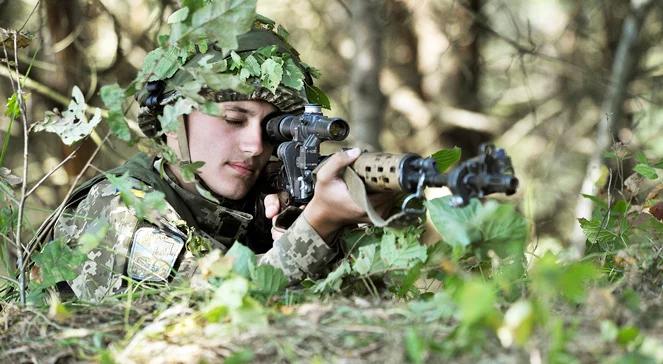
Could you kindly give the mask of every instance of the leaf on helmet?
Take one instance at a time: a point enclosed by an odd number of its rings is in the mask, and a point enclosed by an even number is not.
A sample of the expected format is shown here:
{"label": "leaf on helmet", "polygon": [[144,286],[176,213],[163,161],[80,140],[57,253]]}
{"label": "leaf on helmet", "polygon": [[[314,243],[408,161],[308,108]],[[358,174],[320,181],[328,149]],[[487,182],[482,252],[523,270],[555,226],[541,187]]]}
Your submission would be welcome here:
{"label": "leaf on helmet", "polygon": [[274,59],[278,57],[274,57],[265,60],[261,66],[261,82],[264,87],[268,89],[274,93],[278,87],[281,82],[283,75],[283,68],[281,64]]}
{"label": "leaf on helmet", "polygon": [[175,46],[166,49],[162,48],[158,48],[148,53],[145,59],[141,70],[136,78],[141,83],[169,78],[175,74],[175,73],[184,62],[188,53],[185,49],[181,49]]}
{"label": "leaf on helmet", "polygon": [[251,76],[255,76],[257,77],[261,75],[261,69],[260,65],[256,59],[253,55],[248,55],[244,60],[244,66],[243,70],[246,70],[245,69],[249,72]]}
{"label": "leaf on helmet", "polygon": [[330,101],[327,95],[322,90],[315,86],[306,84],[305,87],[306,95],[309,103],[317,104],[326,109],[331,109]]}
{"label": "leaf on helmet", "polygon": [[296,90],[300,90],[304,85],[304,75],[300,68],[298,67],[292,59],[288,58],[283,68],[283,72],[282,83],[286,86]]}
{"label": "leaf on helmet", "polygon": [[216,43],[218,47],[228,50],[237,49],[237,36],[244,33],[248,32],[255,18],[256,0],[222,0],[218,1],[210,2],[193,12],[191,19],[191,26],[187,29],[176,32],[171,32],[170,43],[174,44],[198,39],[204,35],[210,43]]}
{"label": "leaf on helmet", "polygon": [[101,120],[101,112],[99,108],[95,109],[92,119],[88,120],[85,112],[87,108],[84,97],[80,89],[75,85],[72,92],[73,98],[70,103],[68,109],[61,114],[56,110],[53,112],[46,111],[44,120],[36,123],[32,127],[34,132],[45,131],[57,134],[66,145],[71,145],[89,135]]}
{"label": "leaf on helmet", "polygon": [[163,132],[173,132],[177,131],[179,125],[178,118],[183,115],[191,113],[191,112],[197,104],[196,102],[188,98],[179,98],[175,104],[169,104],[164,107],[163,113],[157,117],[161,124],[161,128]]}

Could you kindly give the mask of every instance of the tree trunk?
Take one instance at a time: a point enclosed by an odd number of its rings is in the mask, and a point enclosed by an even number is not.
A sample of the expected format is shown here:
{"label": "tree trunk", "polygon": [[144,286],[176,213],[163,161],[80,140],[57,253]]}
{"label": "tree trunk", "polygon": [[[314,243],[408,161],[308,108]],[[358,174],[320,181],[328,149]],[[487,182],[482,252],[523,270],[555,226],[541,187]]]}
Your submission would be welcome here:
{"label": "tree trunk", "polygon": [[380,89],[379,80],[380,71],[382,67],[382,35],[384,28],[384,23],[381,19],[383,12],[383,1],[367,0],[353,0],[351,5],[353,34],[356,51],[351,71],[350,90],[351,100],[350,104],[351,108],[350,113],[353,129],[352,134],[359,145],[370,148],[380,149],[379,136],[383,123],[385,102],[385,98]]}

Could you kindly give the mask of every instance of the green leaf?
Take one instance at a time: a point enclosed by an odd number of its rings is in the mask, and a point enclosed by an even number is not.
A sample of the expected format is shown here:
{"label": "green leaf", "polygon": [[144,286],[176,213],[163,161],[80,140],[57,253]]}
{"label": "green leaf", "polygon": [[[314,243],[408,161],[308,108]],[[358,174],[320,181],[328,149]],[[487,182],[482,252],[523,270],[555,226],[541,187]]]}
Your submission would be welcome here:
{"label": "green leaf", "polygon": [[285,275],[281,269],[268,265],[259,265],[253,270],[252,279],[258,291],[268,296],[270,296],[282,293],[288,285],[288,281]]}
{"label": "green leaf", "polygon": [[173,76],[183,63],[182,56],[186,54],[186,50],[181,49],[173,46],[167,49],[162,48],[158,48],[148,53],[145,58],[140,71],[136,78],[139,82],[141,84],[145,82],[166,79]]}
{"label": "green leaf", "polygon": [[121,140],[126,142],[130,142],[132,138],[132,134],[127,122],[122,112],[110,111],[106,120],[111,132]]}
{"label": "green leaf", "polygon": [[256,257],[254,253],[247,247],[238,242],[235,242],[225,255],[230,256],[234,258],[233,265],[233,270],[240,275],[245,278],[249,278],[256,264]]}
{"label": "green leaf", "polygon": [[282,83],[286,86],[296,90],[300,90],[304,85],[304,75],[300,68],[298,67],[292,59],[288,58],[284,65],[283,70]]}
{"label": "green leaf", "polygon": [[210,2],[193,12],[191,19],[191,27],[177,34],[171,33],[170,43],[186,41],[188,39],[196,39],[203,35],[205,35],[210,43],[216,43],[218,47],[226,50],[237,49],[237,36],[244,33],[248,32],[255,19],[256,0],[227,0]]}
{"label": "green leaf", "polygon": [[660,160],[660,161],[651,165],[653,167],[659,169],[663,169],[663,160]]}
{"label": "green leaf", "polygon": [[243,67],[243,62],[241,58],[236,52],[232,51],[230,53],[231,58],[231,62],[229,68],[231,70],[237,70]]}
{"label": "green leaf", "polygon": [[464,325],[471,325],[481,320],[486,317],[495,310],[494,306],[496,298],[495,289],[491,284],[478,279],[474,279],[466,282],[461,287],[456,298],[456,302],[460,310],[461,319]]}
{"label": "green leaf", "polygon": [[197,162],[184,163],[180,164],[180,171],[185,182],[191,182],[195,181],[195,177],[197,170],[203,166],[206,163],[202,161],[195,161]]}
{"label": "green leaf", "polygon": [[425,246],[421,245],[417,242],[408,246],[402,247],[397,246],[396,237],[393,233],[388,230],[386,230],[380,245],[380,255],[387,268],[405,269],[411,267],[420,262],[425,262],[427,257],[427,250]]}
{"label": "green leaf", "polygon": [[331,108],[330,101],[328,97],[322,90],[315,86],[306,84],[305,87],[307,98],[310,103],[317,104],[324,108],[329,110]]}
{"label": "green leaf", "polygon": [[636,339],[640,335],[640,331],[637,327],[631,326],[625,326],[619,330],[616,340],[621,346],[625,347]]}
{"label": "green leaf", "polygon": [[179,126],[179,117],[186,114],[190,114],[197,105],[196,102],[188,98],[180,98],[174,105],[170,104],[166,105],[163,110],[162,114],[157,117],[160,122],[162,131],[165,132],[176,132]]}
{"label": "green leaf", "polygon": [[51,242],[45,245],[41,252],[34,255],[33,260],[40,269],[42,281],[39,287],[50,287],[59,282],[71,280],[77,276],[76,270],[85,261],[86,257],[83,253],[73,250],[63,241],[58,239]]}
{"label": "green leaf", "polygon": [[644,164],[648,165],[649,163],[647,158],[643,152],[640,151],[636,153],[635,158],[636,160],[642,164]]}
{"label": "green leaf", "polygon": [[355,260],[353,266],[353,270],[360,275],[365,275],[369,273],[375,261],[376,250],[377,246],[373,244],[371,245],[363,246],[359,248],[358,252],[358,256]]}
{"label": "green leaf", "polygon": [[652,179],[653,180],[658,178],[658,175],[654,167],[651,166],[647,164],[639,163],[633,169],[634,171],[648,179]]}
{"label": "green leaf", "polygon": [[182,8],[174,12],[168,17],[167,22],[169,24],[177,23],[182,22],[186,20],[189,14],[189,8],[187,7],[182,7]]}
{"label": "green leaf", "polygon": [[617,237],[617,235],[603,226],[601,221],[597,219],[588,220],[584,218],[577,219],[581,227],[586,236],[590,243],[595,244],[608,244],[614,242]]}
{"label": "green leaf", "polygon": [[100,96],[103,102],[107,109],[121,112],[123,102],[126,96],[125,94],[125,90],[123,89],[117,84],[107,85],[103,86],[100,90]]}
{"label": "green leaf", "polygon": [[17,95],[16,93],[12,93],[12,95],[7,99],[6,108],[4,114],[11,119],[15,119],[19,117],[21,113],[20,106]]}
{"label": "green leaf", "polygon": [[532,288],[541,299],[548,299],[552,297],[560,296],[574,303],[582,303],[586,294],[585,288],[590,281],[597,279],[600,275],[600,271],[590,263],[582,262],[567,263],[565,264],[557,262],[557,257],[548,251],[543,257],[539,258],[529,272]]}
{"label": "green leaf", "polygon": [[104,173],[104,175],[108,180],[118,191],[122,200],[126,206],[132,208],[139,219],[145,219],[152,220],[160,214],[164,213],[166,208],[165,195],[159,191],[151,191],[147,192],[143,191],[144,187],[141,182],[129,176],[128,172],[120,176]]}
{"label": "green leaf", "polygon": [[261,68],[261,82],[264,87],[268,89],[274,93],[278,87],[281,82],[283,75],[283,69],[282,64],[278,62],[273,58],[269,58],[262,63]]}
{"label": "green leaf", "polygon": [[247,364],[253,362],[254,358],[253,352],[249,350],[241,350],[243,351],[234,352],[223,361],[224,364]]}
{"label": "green leaf", "polygon": [[261,74],[261,68],[258,62],[254,56],[252,55],[248,55],[244,60],[244,66],[243,70],[247,70],[251,76],[259,77]]}
{"label": "green leaf", "polygon": [[436,166],[439,173],[443,173],[452,165],[460,160],[461,154],[461,150],[459,147],[455,147],[451,149],[443,149],[436,152],[432,156],[436,163]]}
{"label": "green leaf", "polygon": [[479,243],[494,250],[501,257],[521,252],[527,241],[528,233],[528,225],[523,216],[516,212],[512,205],[498,203],[492,200],[486,201],[483,205],[476,199],[472,199],[468,205],[460,208],[452,207],[450,203],[450,196],[424,202],[430,213],[431,221],[443,237],[444,242],[455,248],[464,248],[473,243]]}
{"label": "green leaf", "polygon": [[339,290],[343,282],[343,278],[350,274],[352,270],[350,264],[347,260],[343,260],[341,264],[323,280],[317,282],[312,288],[313,292],[317,294],[321,294],[326,293],[335,292]]}
{"label": "green leaf", "polygon": [[83,95],[80,89],[74,85],[72,92],[72,99],[68,107],[61,115],[56,112],[45,112],[45,119],[32,125],[35,132],[44,131],[55,133],[60,137],[63,143],[70,145],[88,136],[101,120],[101,112],[99,108],[95,109],[92,119],[88,119],[86,114],[87,106]]}

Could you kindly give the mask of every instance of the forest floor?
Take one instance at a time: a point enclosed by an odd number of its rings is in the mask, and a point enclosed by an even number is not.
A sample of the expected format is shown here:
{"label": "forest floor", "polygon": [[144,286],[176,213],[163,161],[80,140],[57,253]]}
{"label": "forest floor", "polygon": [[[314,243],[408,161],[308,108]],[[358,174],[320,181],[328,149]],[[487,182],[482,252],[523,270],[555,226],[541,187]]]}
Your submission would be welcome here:
{"label": "forest floor", "polygon": [[[555,305],[553,311],[564,320],[564,355],[551,358],[549,354],[559,342],[550,331],[536,328],[523,345],[506,345],[495,330],[485,327],[469,336],[458,334],[459,320],[446,311],[449,307],[441,296],[407,302],[356,297],[337,297],[291,305],[265,305],[261,310],[266,320],[209,323],[195,304],[186,295],[170,296],[167,303],[159,300],[160,295],[94,305],[70,303],[59,313],[57,304],[42,308],[22,308],[7,303],[0,305],[0,361],[8,363],[128,362],[180,363],[219,362],[225,358],[229,363],[320,362],[368,363],[435,362],[478,363],[608,362],[625,363],[660,362],[663,358],[663,301],[661,296],[663,277],[659,272],[633,271],[615,286],[589,288],[586,305]],[[632,351],[635,344],[640,351]]]}

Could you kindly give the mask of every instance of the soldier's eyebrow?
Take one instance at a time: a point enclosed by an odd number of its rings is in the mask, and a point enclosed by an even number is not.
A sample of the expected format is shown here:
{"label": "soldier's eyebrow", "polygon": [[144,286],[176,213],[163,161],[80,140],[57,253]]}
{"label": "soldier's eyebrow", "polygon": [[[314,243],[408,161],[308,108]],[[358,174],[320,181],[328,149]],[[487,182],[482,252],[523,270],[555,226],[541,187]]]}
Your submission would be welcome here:
{"label": "soldier's eyebrow", "polygon": [[255,112],[251,110],[243,108],[239,106],[229,106],[225,108],[225,110],[238,112],[247,114],[250,116],[256,115],[255,114]]}

